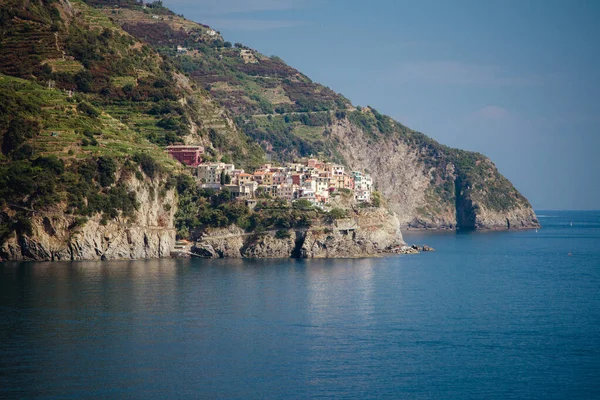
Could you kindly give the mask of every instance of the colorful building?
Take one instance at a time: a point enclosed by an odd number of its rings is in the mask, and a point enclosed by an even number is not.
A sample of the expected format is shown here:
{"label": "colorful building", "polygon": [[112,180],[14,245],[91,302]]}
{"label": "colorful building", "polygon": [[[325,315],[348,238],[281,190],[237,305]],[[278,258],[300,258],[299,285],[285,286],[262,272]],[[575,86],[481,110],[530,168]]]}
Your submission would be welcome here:
{"label": "colorful building", "polygon": [[195,167],[199,165],[202,161],[201,157],[204,152],[204,148],[200,146],[173,145],[167,147],[167,151],[169,155],[184,164],[191,167]]}

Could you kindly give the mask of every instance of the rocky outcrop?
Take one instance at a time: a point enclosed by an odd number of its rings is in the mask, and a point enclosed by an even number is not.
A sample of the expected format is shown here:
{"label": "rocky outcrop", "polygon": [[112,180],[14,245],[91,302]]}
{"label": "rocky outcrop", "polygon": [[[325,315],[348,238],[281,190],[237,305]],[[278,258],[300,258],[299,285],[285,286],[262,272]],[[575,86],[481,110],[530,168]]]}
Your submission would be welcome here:
{"label": "rocky outcrop", "polygon": [[400,230],[400,225],[396,216],[382,208],[356,210],[351,217],[326,223],[320,223],[305,229],[271,231],[259,233],[246,233],[235,226],[224,228],[207,230],[191,251],[201,256],[211,258],[334,258],[373,256],[384,252],[387,248],[404,244]]}
{"label": "rocky outcrop", "polygon": [[475,229],[483,230],[484,229],[494,230],[513,229],[526,229],[538,227],[540,226],[534,211],[529,207],[522,207],[514,208],[510,210],[502,212],[492,210],[480,205],[475,218]]}
{"label": "rocky outcrop", "polygon": [[234,225],[227,228],[212,228],[207,230],[197,242],[195,246],[192,248],[192,252],[206,258],[242,258],[241,250],[248,235],[241,229]]}
{"label": "rocky outcrop", "polygon": [[78,226],[79,217],[67,215],[59,211],[36,213],[31,217],[32,235],[12,235],[0,248],[1,257],[10,260],[40,261],[83,260],[138,259],[168,257],[175,243],[175,230],[173,226],[175,207],[165,207],[166,204],[176,204],[176,195],[174,190],[163,191],[164,197],[159,195],[159,182],[146,179],[139,181],[133,177],[127,181],[130,190],[135,191],[139,206],[132,218],[118,217],[103,224],[99,215],[92,217],[83,226]]}
{"label": "rocky outcrop", "polygon": [[295,256],[298,251],[297,249],[299,244],[303,239],[304,233],[300,231],[289,231],[286,236],[277,237],[277,233],[270,233],[251,238],[243,250],[242,254],[244,258],[290,258]]}
{"label": "rocky outcrop", "polygon": [[301,258],[325,258],[370,256],[383,252],[386,248],[403,243],[402,237],[399,229],[400,225],[398,219],[395,215],[380,208],[374,209],[361,210],[352,219],[338,220],[330,226],[314,227],[306,233],[301,250]]}

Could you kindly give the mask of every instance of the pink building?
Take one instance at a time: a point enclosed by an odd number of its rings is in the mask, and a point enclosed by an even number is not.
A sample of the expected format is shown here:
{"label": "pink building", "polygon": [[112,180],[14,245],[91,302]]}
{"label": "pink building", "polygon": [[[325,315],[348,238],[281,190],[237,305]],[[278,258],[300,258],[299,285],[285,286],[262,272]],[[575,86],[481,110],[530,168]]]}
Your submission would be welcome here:
{"label": "pink building", "polygon": [[199,165],[202,161],[201,156],[204,152],[204,148],[200,146],[172,145],[167,147],[167,151],[171,156],[185,165],[195,167]]}
{"label": "pink building", "polygon": [[282,172],[275,172],[273,175],[273,184],[279,185],[285,183],[286,183],[287,178],[287,174],[286,174]]}

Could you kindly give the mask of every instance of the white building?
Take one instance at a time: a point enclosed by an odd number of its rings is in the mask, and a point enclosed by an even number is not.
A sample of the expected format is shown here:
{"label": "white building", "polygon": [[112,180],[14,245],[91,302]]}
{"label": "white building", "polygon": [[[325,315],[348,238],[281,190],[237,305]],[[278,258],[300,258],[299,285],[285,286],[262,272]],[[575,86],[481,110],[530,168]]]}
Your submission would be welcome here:
{"label": "white building", "polygon": [[321,175],[316,178],[316,194],[323,196],[328,198],[329,196],[330,178],[328,173],[323,173],[325,174],[319,174]]}
{"label": "white building", "polygon": [[231,194],[231,198],[243,198],[248,199],[254,197],[256,189],[259,185],[255,182],[251,182],[246,184],[237,184],[223,185],[222,188]]}
{"label": "white building", "polygon": [[373,188],[373,183],[372,179],[370,175],[359,171],[353,171],[352,175],[354,179],[354,192],[356,200],[362,202],[367,202],[371,200],[371,195]]}
{"label": "white building", "polygon": [[223,170],[227,175],[232,175],[235,168],[234,164],[216,163],[206,163],[198,165],[197,170],[197,175],[199,179],[202,183],[209,184],[221,184],[221,174]]}
{"label": "white building", "polygon": [[355,198],[355,200],[361,202],[369,202],[371,199],[371,192],[367,190],[360,189],[356,190],[356,188],[354,192]]}

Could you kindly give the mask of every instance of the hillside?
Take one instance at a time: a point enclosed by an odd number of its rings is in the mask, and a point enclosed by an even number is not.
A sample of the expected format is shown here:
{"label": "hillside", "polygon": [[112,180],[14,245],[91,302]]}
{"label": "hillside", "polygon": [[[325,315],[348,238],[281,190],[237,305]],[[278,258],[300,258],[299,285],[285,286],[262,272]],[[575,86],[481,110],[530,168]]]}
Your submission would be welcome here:
{"label": "hillside", "polygon": [[[0,240],[19,243],[40,230],[57,231],[44,222],[44,214],[67,219],[72,231],[98,223],[100,227],[142,218],[141,230],[163,226],[183,232],[190,228],[185,221],[194,220],[177,206],[185,197],[185,186],[179,185],[180,199],[173,198],[177,179],[184,182],[185,168],[165,155],[163,148],[172,143],[200,144],[206,147],[206,160],[230,160],[249,170],[261,164],[268,157],[276,161],[288,161],[300,156],[315,155],[345,164],[348,168],[369,170],[403,227],[483,229],[535,227],[538,222],[528,202],[484,155],[448,148],[368,107],[354,107],[348,99],[311,80],[276,57],[267,57],[239,43],[231,44],[212,28],[183,19],[156,2],[144,5],[131,0],[112,1],[96,0],[1,0],[0,7],[0,131],[2,150],[0,157]],[[139,216],[144,197],[158,207],[163,196],[170,197],[169,210],[155,211],[150,219]]]}
{"label": "hillside", "polygon": [[[538,226],[537,220],[528,202],[484,155],[448,148],[420,133],[410,129],[369,107],[354,107],[348,99],[311,80],[276,57],[267,57],[239,43],[233,45],[206,26],[192,23],[172,13],[156,14],[155,9],[121,5],[117,11],[113,6],[100,6],[100,10],[128,32],[153,46],[163,57],[168,58],[195,83],[207,91],[224,108],[234,116],[237,126],[275,160],[290,160],[295,157],[316,154],[342,163],[352,168],[369,170],[376,176],[377,184],[406,227],[479,228],[513,228]],[[177,46],[186,50],[177,52]]]}

